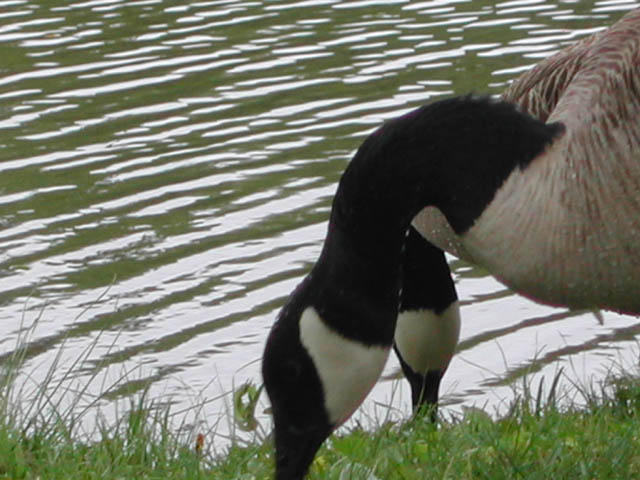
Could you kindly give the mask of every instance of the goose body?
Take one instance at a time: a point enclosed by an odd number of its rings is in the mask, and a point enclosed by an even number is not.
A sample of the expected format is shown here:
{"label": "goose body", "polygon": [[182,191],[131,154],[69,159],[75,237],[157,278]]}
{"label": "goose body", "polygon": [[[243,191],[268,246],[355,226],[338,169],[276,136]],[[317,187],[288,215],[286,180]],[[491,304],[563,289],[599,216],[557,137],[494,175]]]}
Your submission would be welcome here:
{"label": "goose body", "polygon": [[539,302],[576,308],[605,309],[634,314],[640,313],[640,160],[640,10],[635,10],[605,32],[591,36],[545,60],[514,82],[502,96],[542,121],[563,123],[567,132],[524,171],[515,171],[496,192],[495,197],[468,231],[458,236],[438,211],[429,207],[415,218],[414,225],[430,241],[464,259],[483,266],[509,287]]}
{"label": "goose body", "polygon": [[341,177],[332,207],[326,239],[317,262],[283,307],[268,337],[263,360],[263,376],[275,420],[276,480],[297,480],[303,478],[319,446],[330,433],[350,416],[377,381],[391,350],[395,349],[411,388],[414,407],[436,406],[439,383],[454,352],[460,323],[456,293],[444,254],[445,250],[483,266],[510,287],[538,301],[578,308],[604,308],[640,314],[640,178],[640,10],[634,11],[607,30],[545,60],[514,83],[500,100],[469,96],[437,101],[384,124],[364,141]]}

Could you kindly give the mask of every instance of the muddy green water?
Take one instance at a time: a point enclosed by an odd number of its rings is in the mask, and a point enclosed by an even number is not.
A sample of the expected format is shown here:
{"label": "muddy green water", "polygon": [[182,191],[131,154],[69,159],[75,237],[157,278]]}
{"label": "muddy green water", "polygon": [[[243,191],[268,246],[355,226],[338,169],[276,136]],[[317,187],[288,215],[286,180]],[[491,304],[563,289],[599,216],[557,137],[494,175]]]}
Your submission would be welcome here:
{"label": "muddy green water", "polygon": [[[20,335],[39,318],[29,335],[23,385],[37,385],[58,356],[54,377],[87,388],[107,417],[116,405],[151,383],[149,394],[160,402],[172,402],[177,412],[203,400],[206,404],[194,422],[205,419],[223,434],[227,428],[224,394],[247,379],[260,384],[259,361],[266,335],[279,307],[318,255],[336,182],[355,148],[381,122],[437,97],[468,92],[499,93],[512,78],[555,51],[613,22],[638,3],[625,1],[335,1],[210,1],[114,0],[62,1],[0,0],[0,361],[7,361]],[[612,361],[633,357],[640,325],[637,319],[606,313],[601,327],[592,314],[540,306],[512,293],[480,269],[451,258],[463,309],[462,342],[443,384],[444,402],[453,411],[475,404],[499,407],[528,370],[551,376],[561,366],[579,376],[601,378]],[[364,408],[370,414],[389,402],[400,417],[408,415],[408,388],[397,382],[398,366],[393,358]]]}

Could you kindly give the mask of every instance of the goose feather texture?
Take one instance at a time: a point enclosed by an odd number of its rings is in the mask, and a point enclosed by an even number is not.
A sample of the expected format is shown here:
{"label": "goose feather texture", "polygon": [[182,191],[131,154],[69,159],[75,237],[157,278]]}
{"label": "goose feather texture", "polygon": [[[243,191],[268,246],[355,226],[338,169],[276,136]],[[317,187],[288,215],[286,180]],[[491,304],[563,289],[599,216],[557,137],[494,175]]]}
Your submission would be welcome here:
{"label": "goose feather texture", "polygon": [[473,226],[461,235],[455,234],[442,214],[433,207],[426,208],[414,220],[414,225],[423,236],[439,247],[460,257],[483,266],[509,287],[539,302],[576,308],[602,308],[627,313],[640,314],[640,146],[640,10],[634,10],[609,29],[589,37],[541,62],[514,82],[501,97],[547,123],[560,122],[566,126],[565,132],[524,170],[517,169],[507,178]]}

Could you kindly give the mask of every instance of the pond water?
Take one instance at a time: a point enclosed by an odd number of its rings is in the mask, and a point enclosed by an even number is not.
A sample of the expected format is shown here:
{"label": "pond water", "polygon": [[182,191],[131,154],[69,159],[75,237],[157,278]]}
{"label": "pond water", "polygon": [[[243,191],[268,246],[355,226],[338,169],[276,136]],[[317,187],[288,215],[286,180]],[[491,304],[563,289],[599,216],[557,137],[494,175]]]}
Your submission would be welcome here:
{"label": "pond water", "polygon": [[[611,24],[639,2],[518,0],[501,2],[450,0],[418,1],[396,0],[207,1],[119,0],[60,1],[0,0],[0,273],[0,361],[8,361],[20,336],[27,342],[23,384],[33,386],[43,381],[51,364],[53,378],[85,389],[104,413],[144,388],[155,401],[173,404],[175,413],[203,401],[198,418],[207,420],[222,435],[234,426],[225,420],[231,389],[248,380],[260,384],[259,361],[266,335],[283,301],[319,255],[331,199],[341,172],[364,137],[384,121],[435,98],[469,92],[499,94],[513,78],[553,52]],[[475,405],[500,408],[512,395],[512,387],[532,372],[549,377],[563,367],[571,378],[602,376],[611,363],[634,357],[640,324],[637,319],[604,312],[604,326],[592,314],[542,306],[514,294],[478,268],[450,257],[462,306],[463,325],[459,350],[442,384],[444,411]],[[363,409],[369,413],[389,404],[402,418],[409,415],[409,388],[399,381],[399,366],[393,358]]]}

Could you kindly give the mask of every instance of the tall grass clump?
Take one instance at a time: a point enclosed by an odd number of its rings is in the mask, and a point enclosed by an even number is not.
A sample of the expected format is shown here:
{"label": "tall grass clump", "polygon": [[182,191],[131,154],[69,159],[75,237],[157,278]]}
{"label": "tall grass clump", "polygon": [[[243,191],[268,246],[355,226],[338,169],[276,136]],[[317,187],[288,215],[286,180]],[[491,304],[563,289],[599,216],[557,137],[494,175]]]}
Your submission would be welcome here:
{"label": "tall grass clump", "polygon": [[[168,402],[150,397],[148,385],[126,399],[119,401],[114,418],[106,420],[101,409],[106,403],[105,397],[133,380],[134,371],[123,372],[115,381],[108,383],[106,375],[99,375],[100,366],[88,368],[92,354],[101,340],[101,332],[70,363],[63,360],[68,340],[63,340],[49,364],[26,367],[30,346],[30,339],[43,314],[44,308],[29,328],[22,325],[13,352],[0,361],[0,479],[66,479],[211,478],[204,473],[210,459],[203,435],[198,435],[191,425],[186,424],[187,413],[189,417],[198,417],[204,404],[195,405],[192,412],[179,412],[183,422],[176,425]],[[117,335],[108,350],[114,351]],[[91,387],[97,388],[98,394],[92,393]]]}

